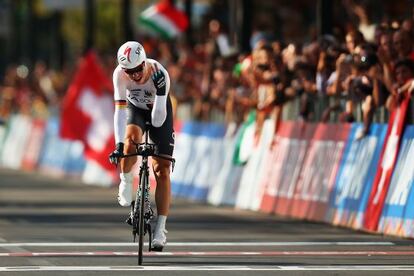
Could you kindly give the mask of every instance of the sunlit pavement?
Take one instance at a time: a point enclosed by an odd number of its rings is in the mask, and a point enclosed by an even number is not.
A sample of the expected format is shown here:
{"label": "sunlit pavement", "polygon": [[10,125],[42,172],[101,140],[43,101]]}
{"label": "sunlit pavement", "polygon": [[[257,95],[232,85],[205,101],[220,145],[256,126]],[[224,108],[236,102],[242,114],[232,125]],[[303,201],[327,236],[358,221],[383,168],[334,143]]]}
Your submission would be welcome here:
{"label": "sunlit pavement", "polygon": [[212,274],[241,275],[251,275],[256,272],[262,275],[300,275],[304,273],[308,275],[414,275],[414,241],[358,232],[321,223],[307,223],[254,212],[237,210],[227,207],[213,207],[198,203],[175,199],[167,222],[168,244],[163,252],[145,252],[143,267],[137,266],[137,245],[132,243],[130,228],[123,222],[129,210],[116,205],[116,188],[104,188],[84,185],[69,179],[63,180],[35,174],[0,169],[0,274],[21,275],[89,275],[132,275],[140,271],[150,275],[176,275]]}

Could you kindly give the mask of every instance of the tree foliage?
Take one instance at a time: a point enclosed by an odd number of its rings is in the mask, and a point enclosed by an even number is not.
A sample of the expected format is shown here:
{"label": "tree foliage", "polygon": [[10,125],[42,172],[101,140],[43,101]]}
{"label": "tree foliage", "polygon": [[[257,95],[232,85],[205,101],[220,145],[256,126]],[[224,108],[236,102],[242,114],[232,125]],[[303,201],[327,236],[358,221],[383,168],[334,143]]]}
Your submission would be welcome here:
{"label": "tree foliage", "polygon": [[[108,0],[100,0],[95,2],[94,40],[95,49],[102,52],[112,51],[115,46],[117,45],[121,35],[120,20],[120,1]],[[64,17],[62,30],[64,38],[67,43],[70,50],[71,54],[75,56],[81,53],[84,47],[85,39],[86,12],[83,8],[79,9],[66,10],[64,13]]]}

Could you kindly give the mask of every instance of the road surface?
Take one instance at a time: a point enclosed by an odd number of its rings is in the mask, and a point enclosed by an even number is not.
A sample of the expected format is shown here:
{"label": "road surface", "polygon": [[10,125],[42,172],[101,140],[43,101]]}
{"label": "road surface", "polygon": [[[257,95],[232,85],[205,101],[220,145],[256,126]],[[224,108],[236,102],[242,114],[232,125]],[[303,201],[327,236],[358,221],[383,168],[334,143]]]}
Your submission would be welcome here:
{"label": "road surface", "polygon": [[163,252],[144,252],[144,266],[137,266],[137,245],[133,244],[129,226],[123,222],[128,210],[117,205],[116,198],[116,188],[106,188],[84,185],[75,180],[54,178],[38,174],[0,169],[0,275],[134,275],[138,273],[148,275],[260,275],[414,275],[414,244],[412,240],[365,233],[321,223],[304,222],[248,211],[235,210],[229,207],[215,207],[175,198],[167,223],[168,245]]}

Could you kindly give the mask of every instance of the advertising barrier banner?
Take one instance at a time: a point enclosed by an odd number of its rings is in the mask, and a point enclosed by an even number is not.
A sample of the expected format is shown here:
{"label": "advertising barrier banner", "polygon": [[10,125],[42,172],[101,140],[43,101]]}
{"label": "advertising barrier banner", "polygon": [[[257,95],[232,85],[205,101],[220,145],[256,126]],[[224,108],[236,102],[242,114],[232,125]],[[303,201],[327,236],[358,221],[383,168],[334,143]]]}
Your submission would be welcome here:
{"label": "advertising barrier banner", "polygon": [[200,136],[196,138],[196,153],[192,162],[194,163],[195,173],[190,180],[191,186],[189,194],[191,199],[199,201],[206,201],[207,199],[208,191],[216,180],[223,163],[224,141],[223,139],[226,129],[225,125],[214,123],[210,123],[208,124],[203,124]]}
{"label": "advertising barrier banner", "polygon": [[414,238],[414,188],[413,190],[414,179],[414,126],[411,125],[406,127],[402,138],[401,145],[395,169],[392,175],[391,181],[380,221],[377,231],[387,234]]}
{"label": "advertising barrier banner", "polygon": [[301,168],[301,165],[305,155],[307,145],[306,141],[302,140],[303,133],[305,130],[305,124],[301,124],[291,121],[287,121],[285,122],[281,122],[277,133],[272,141],[270,152],[267,156],[266,165],[264,172],[263,182],[264,192],[261,203],[260,210],[269,213],[273,213],[278,205],[278,213],[283,214],[287,214],[287,208],[282,210],[283,206],[287,206],[288,202],[283,202],[277,205],[277,201],[283,201],[285,197],[289,197],[290,191],[289,189],[282,194],[281,188],[283,183],[291,180],[295,184]]}
{"label": "advertising barrier banner", "polygon": [[32,123],[31,119],[27,116],[21,115],[15,115],[10,118],[9,124],[9,128],[5,139],[1,157],[2,163],[5,167],[15,169],[20,169],[29,139]]}
{"label": "advertising barrier banner", "polygon": [[222,144],[226,128],[221,124],[189,122],[184,124],[180,133],[176,145],[176,155],[177,165],[172,177],[172,189],[173,195],[189,198],[201,201],[206,201],[209,187],[215,180],[221,167],[223,160],[222,154],[223,150]]}
{"label": "advertising barrier banner", "polygon": [[344,148],[345,142],[348,137],[350,126],[349,124],[317,124],[312,138],[296,185],[291,204],[291,208],[290,215],[297,218],[305,218],[311,220],[323,221],[327,212],[329,200],[329,196],[332,191]]}
{"label": "advertising barrier banner", "polygon": [[31,127],[29,134],[26,149],[22,161],[21,168],[28,170],[34,170],[37,165],[43,145],[44,138],[45,134],[46,121],[44,120],[34,119],[36,120],[32,120]]}
{"label": "advertising barrier banner", "polygon": [[223,144],[223,152],[221,152],[221,158],[223,158],[223,163],[221,167],[218,172],[217,178],[210,188],[207,200],[209,204],[218,205],[234,205],[238,191],[241,175],[244,167],[233,164],[233,157],[235,153],[235,148],[236,142],[241,134],[241,130],[240,126],[237,130],[237,125],[234,123],[228,126],[224,139]]}
{"label": "advertising barrier banner", "polygon": [[263,196],[264,190],[261,179],[264,173],[264,158],[270,148],[274,135],[274,128],[275,124],[274,120],[269,119],[264,122],[260,136],[259,143],[254,147],[245,167],[242,174],[237,196],[236,201],[236,207],[242,209],[249,209],[258,210]]}
{"label": "advertising barrier banner", "polygon": [[190,183],[186,179],[186,174],[190,167],[192,163],[194,156],[192,155],[195,150],[195,138],[201,131],[201,125],[197,123],[193,122],[184,122],[180,132],[176,134],[176,141],[175,145],[174,154],[176,161],[176,165],[174,171],[171,176],[172,187],[171,188],[173,196],[184,196],[188,189],[186,188]]}
{"label": "advertising barrier banner", "polygon": [[[82,175],[85,169],[87,161],[84,155],[84,144],[79,141],[64,141],[65,143],[69,143],[69,149],[65,157],[64,164],[64,170],[67,175],[74,176],[78,176]],[[114,180],[113,174],[109,173],[105,170],[105,175],[108,175],[112,183]],[[100,180],[98,178],[95,184],[99,184]],[[99,166],[101,165],[96,165]]]}
{"label": "advertising barrier banner", "polygon": [[71,145],[69,141],[65,141],[60,138],[59,133],[59,118],[53,117],[48,119],[47,123],[43,150],[40,155],[39,164],[39,170],[56,175],[65,175],[65,160],[68,153]]}
{"label": "advertising barrier banner", "polygon": [[[7,131],[8,129],[6,124],[0,124],[0,158],[2,155],[2,153],[5,139],[7,136]],[[1,163],[1,158],[0,159],[0,165]]]}
{"label": "advertising barrier banner", "polygon": [[364,228],[371,231],[376,231],[387,193],[393,170],[396,162],[400,141],[404,127],[407,110],[410,100],[410,98],[406,98],[395,110],[391,115],[388,125],[387,133],[384,146],[382,151],[379,165],[377,169],[376,174],[369,199],[364,219]]}
{"label": "advertising barrier banner", "polygon": [[282,176],[278,176],[279,181],[275,206],[274,209],[274,213],[282,215],[292,215],[292,202],[297,184],[306,159],[306,156],[309,149],[311,139],[314,135],[316,128],[316,124],[302,123],[297,123],[294,127],[294,131],[292,132],[292,136],[297,138],[289,141],[288,145],[287,158],[282,166],[282,170],[280,172]]}
{"label": "advertising barrier banner", "polygon": [[377,167],[387,128],[387,125],[372,124],[369,135],[362,139],[356,140],[356,134],[364,126],[354,123],[352,126],[348,140],[345,147],[342,160],[329,201],[329,210],[326,217],[326,221],[337,225],[346,226],[358,229],[362,228],[363,218]]}

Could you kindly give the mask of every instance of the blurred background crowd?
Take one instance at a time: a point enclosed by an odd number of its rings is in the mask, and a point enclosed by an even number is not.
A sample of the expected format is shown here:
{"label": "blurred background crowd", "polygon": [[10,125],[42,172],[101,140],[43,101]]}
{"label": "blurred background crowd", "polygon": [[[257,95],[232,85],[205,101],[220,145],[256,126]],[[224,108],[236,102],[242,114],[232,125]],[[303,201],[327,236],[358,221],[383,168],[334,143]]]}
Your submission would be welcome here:
{"label": "blurred background crowd", "polygon": [[[191,32],[172,40],[166,40],[146,33],[137,26],[133,29],[130,37],[141,42],[147,51],[147,56],[158,60],[168,69],[172,83],[171,90],[177,119],[242,123],[250,112],[255,111],[259,129],[264,120],[269,117],[285,120],[336,122],[363,122],[365,127],[359,135],[363,137],[367,133],[372,122],[387,122],[390,113],[407,93],[407,82],[414,77],[414,26],[412,1],[353,1],[347,0],[317,1],[199,1],[193,0],[192,5]],[[22,46],[3,48],[12,58],[3,62],[0,89],[0,118],[4,121],[12,114],[17,112],[43,118],[59,114],[59,106],[76,69],[76,59],[82,55],[82,47],[76,46],[69,31],[65,35],[58,33],[59,41],[51,43],[58,51],[44,50],[43,57],[35,54],[49,47],[23,38],[14,39]],[[118,24],[113,27],[104,27],[101,36],[107,37],[106,42],[99,44],[99,33],[95,49],[110,79],[116,64],[115,50],[124,42],[118,31],[112,32],[110,28],[123,29]],[[15,31],[23,31],[25,36],[30,36],[30,30],[24,31],[24,24],[18,21],[27,10],[19,11],[28,2],[1,0],[3,7],[14,10]],[[65,9],[56,9],[54,13],[47,15],[54,21],[58,15],[64,30],[67,16],[73,20],[82,16],[76,11],[84,6],[72,8],[68,16]],[[231,19],[241,2],[244,8],[243,14],[248,15],[246,8],[252,9],[249,19],[244,18],[242,27]],[[112,8],[116,11],[119,1],[97,1],[97,11]],[[35,3],[44,8],[48,1],[32,1],[31,23],[41,13]],[[138,11],[155,1],[133,1],[129,5]],[[13,59],[13,55],[23,56],[18,49],[33,48],[38,49],[34,55],[29,50],[26,59]],[[184,7],[189,1],[173,1],[175,5]],[[95,18],[105,17],[102,12],[95,14]],[[412,107],[408,118],[412,124]],[[42,26],[38,18],[38,31]],[[103,2],[107,8],[99,8]],[[318,7],[316,3],[321,4],[328,7]],[[326,19],[321,24],[320,17]]]}

